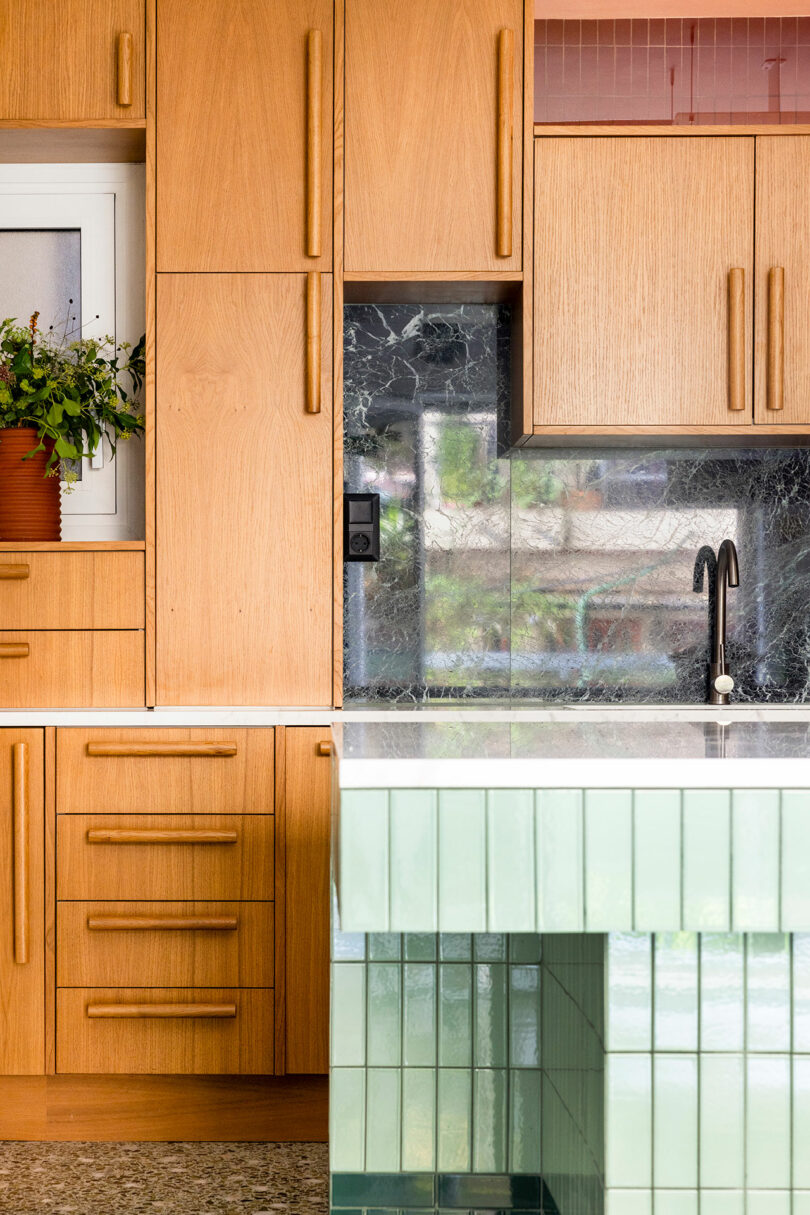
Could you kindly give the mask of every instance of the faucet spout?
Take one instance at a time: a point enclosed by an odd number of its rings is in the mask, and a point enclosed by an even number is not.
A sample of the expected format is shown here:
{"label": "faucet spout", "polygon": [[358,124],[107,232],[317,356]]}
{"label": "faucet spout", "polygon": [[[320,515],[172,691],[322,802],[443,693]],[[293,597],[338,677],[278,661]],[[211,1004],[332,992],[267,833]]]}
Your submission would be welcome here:
{"label": "faucet spout", "polygon": [[714,617],[712,633],[711,659],[709,665],[709,679],[708,702],[713,705],[728,705],[730,692],[734,689],[734,681],[729,672],[726,657],[727,589],[739,587],[739,566],[736,548],[732,540],[726,538],[720,546],[715,560],[712,550],[707,547],[701,549],[696,563],[693,589],[700,591],[703,587],[703,568],[708,566],[710,573],[714,565],[714,578],[710,580],[710,595],[714,589]]}

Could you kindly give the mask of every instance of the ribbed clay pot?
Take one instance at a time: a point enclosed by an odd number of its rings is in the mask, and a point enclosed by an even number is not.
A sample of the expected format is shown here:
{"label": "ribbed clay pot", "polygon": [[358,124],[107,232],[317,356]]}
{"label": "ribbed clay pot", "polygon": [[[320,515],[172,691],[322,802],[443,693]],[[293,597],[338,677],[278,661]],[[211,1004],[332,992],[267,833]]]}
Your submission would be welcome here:
{"label": "ribbed clay pot", "polygon": [[45,476],[47,462],[53,447],[52,441],[46,440],[46,450],[38,452],[28,460],[22,459],[38,444],[37,433],[33,427],[0,429],[0,541],[59,541],[61,537],[60,479],[58,475]]}

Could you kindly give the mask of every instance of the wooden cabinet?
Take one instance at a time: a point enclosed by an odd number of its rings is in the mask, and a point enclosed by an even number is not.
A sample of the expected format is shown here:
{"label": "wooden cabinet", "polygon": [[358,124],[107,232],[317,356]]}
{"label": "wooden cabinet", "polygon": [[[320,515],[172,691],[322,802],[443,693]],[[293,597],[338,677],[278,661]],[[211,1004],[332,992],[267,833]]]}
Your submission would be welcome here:
{"label": "wooden cabinet", "polygon": [[0,121],[94,121],[143,119],[145,114],[144,0],[0,0]]}
{"label": "wooden cabinet", "polygon": [[157,703],[179,705],[328,705],[332,697],[332,539],[333,493],[331,381],[331,275],[158,275],[157,312]]}
{"label": "wooden cabinet", "polygon": [[289,271],[331,268],[332,223],[333,35],[333,0],[246,0],[235,6],[216,0],[157,0],[157,267],[164,271]]}
{"label": "wooden cabinet", "polygon": [[348,272],[461,272],[508,271],[521,269],[523,58],[523,0],[346,0],[345,135],[345,265]]}

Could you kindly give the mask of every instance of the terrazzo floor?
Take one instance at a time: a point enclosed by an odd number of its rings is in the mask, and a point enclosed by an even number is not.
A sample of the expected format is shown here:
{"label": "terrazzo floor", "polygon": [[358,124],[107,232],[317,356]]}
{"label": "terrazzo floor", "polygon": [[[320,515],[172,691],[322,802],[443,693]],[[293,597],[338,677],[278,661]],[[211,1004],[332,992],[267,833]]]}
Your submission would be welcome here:
{"label": "terrazzo floor", "polygon": [[31,1143],[1,1142],[0,1147],[0,1215],[287,1215],[326,1215],[328,1207],[328,1148],[327,1144],[239,1143]]}

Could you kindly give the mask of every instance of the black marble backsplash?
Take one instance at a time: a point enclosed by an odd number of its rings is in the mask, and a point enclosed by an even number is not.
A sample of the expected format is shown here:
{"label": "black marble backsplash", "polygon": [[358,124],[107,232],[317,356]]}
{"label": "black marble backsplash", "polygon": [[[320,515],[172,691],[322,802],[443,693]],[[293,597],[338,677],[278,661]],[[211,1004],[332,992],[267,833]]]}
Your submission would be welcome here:
{"label": "black marble backsplash", "polygon": [[345,566],[345,686],[347,702],[398,701],[704,703],[710,637],[707,594],[693,591],[693,569],[698,549],[732,537],[739,551],[741,586],[729,592],[729,663],[737,684],[732,702],[803,703],[810,694],[810,449],[510,452],[505,441],[509,393],[509,310],[499,305],[350,305],[345,310],[345,488],[381,494],[381,562]]}

